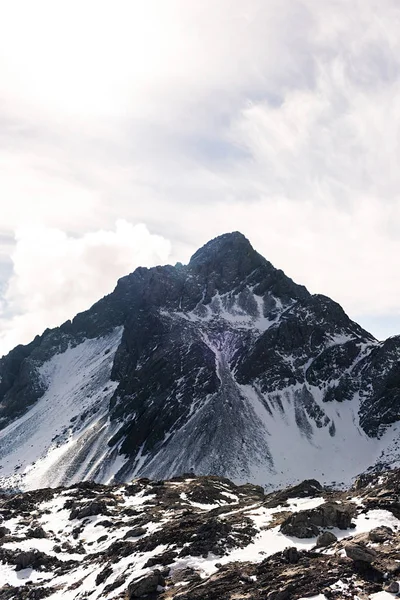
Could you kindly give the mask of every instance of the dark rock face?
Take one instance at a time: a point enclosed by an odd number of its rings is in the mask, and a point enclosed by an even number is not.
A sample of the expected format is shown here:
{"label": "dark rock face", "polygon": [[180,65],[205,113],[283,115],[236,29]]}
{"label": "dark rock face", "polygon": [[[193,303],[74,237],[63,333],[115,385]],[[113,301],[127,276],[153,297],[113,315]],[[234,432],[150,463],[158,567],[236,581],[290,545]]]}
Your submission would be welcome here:
{"label": "dark rock face", "polygon": [[386,426],[400,420],[400,336],[393,336],[372,350],[369,357],[359,363],[356,373],[365,377],[363,367],[366,371],[366,380],[363,385],[369,384],[372,388],[372,394],[366,396],[360,411],[360,424],[369,435],[376,436],[385,430]]}
{"label": "dark rock face", "polygon": [[35,341],[27,346],[18,346],[6,356],[0,359],[0,368],[2,376],[0,383],[0,398],[2,398],[2,402],[0,406],[0,424],[6,424],[13,419],[23,414],[27,407],[34,403],[37,399],[41,397],[45,390],[36,369],[36,362],[34,358],[35,352],[39,341],[36,337]]}
{"label": "dark rock face", "polygon": [[[126,459],[115,475],[117,480],[128,480],[133,474],[162,478],[186,472],[204,473],[267,484],[286,471],[273,440],[277,422],[289,424],[304,444],[314,447],[331,443],[349,404],[355,405],[354,433],[362,438],[361,427],[370,437],[380,437],[390,425],[400,419],[400,336],[380,343],[349,318],[338,304],[323,295],[312,295],[259,255],[242,234],[236,232],[213,239],[194,254],[188,265],[141,268],[119,280],[114,292],[57,329],[47,330],[27,346],[19,346],[0,360],[0,427],[5,428],[46,395],[49,383],[43,375],[43,365],[53,357],[88,340],[102,339],[118,328],[124,329],[112,361],[111,380],[104,388],[105,409],[98,418],[98,429],[104,432],[104,464],[97,464],[93,457],[98,435],[83,433],[84,444],[73,453],[63,475],[57,482],[67,483],[74,478],[105,480],[108,466],[123,455]],[[96,407],[94,403],[92,409],[73,416],[74,422],[64,424],[65,441],[69,431],[80,432],[92,421]],[[296,480],[294,464],[284,483]],[[6,454],[6,448],[0,451],[0,461]],[[54,474],[45,482],[53,485]],[[265,474],[260,480],[255,477],[260,471]]]}

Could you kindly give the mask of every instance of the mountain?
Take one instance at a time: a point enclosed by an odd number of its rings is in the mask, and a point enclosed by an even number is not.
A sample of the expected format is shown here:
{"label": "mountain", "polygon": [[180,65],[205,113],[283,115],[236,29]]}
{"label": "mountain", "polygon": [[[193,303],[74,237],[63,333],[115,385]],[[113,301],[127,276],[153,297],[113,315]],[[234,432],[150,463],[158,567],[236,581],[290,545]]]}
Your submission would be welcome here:
{"label": "mountain", "polygon": [[249,481],[269,488],[313,477],[325,483],[349,483],[354,476],[368,468],[399,464],[400,376],[400,335],[380,342],[354,322],[329,297],[311,294],[258,254],[243,235],[237,232],[216,237],[195,253],[188,264],[139,269],[119,280],[114,292],[58,328],[46,331],[27,346],[19,346],[0,360],[0,473],[2,485],[24,489],[69,484],[83,480],[124,482],[137,475],[163,479],[185,473],[226,476],[238,483]]}
{"label": "mountain", "polygon": [[351,490],[341,491],[323,488],[316,480],[308,480],[294,487],[267,494],[260,487],[250,484],[238,486],[224,478],[184,476],[167,481],[136,480],[130,483],[107,486],[89,482],[80,483],[68,488],[48,489],[0,496],[0,600],[65,599],[110,600],[114,598],[158,600],[296,600],[391,599],[399,590],[400,511],[399,506],[400,474],[397,470],[358,479]]}

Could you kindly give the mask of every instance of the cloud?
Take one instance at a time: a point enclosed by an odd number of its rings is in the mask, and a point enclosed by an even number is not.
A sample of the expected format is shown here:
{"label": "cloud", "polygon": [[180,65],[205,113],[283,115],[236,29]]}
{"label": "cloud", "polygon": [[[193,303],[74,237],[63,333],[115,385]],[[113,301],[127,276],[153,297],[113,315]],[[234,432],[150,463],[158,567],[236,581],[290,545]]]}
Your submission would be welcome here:
{"label": "cloud", "polygon": [[60,230],[70,239],[83,239],[90,232],[112,229],[117,218],[148,225],[149,230],[171,241],[171,259],[186,261],[194,250],[211,237],[233,229],[242,230],[268,259],[314,291],[330,295],[355,317],[374,316],[391,320],[396,333],[400,282],[393,274],[398,269],[400,218],[399,130],[400,122],[400,7],[396,0],[353,2],[342,0],[207,0],[198,3],[181,0],[134,2],[129,0],[70,2],[61,7],[50,0],[16,0],[7,6],[7,18],[0,22],[0,98],[2,109],[0,124],[0,187],[2,230],[11,234],[25,226]]}
{"label": "cloud", "polygon": [[114,230],[104,230],[88,233],[80,237],[69,236],[63,231],[42,226],[27,226],[18,230],[16,236],[16,244],[12,257],[14,270],[7,289],[1,317],[2,331],[0,338],[0,352],[4,353],[18,343],[26,343],[47,327],[54,327],[73,317],[79,312],[85,310],[101,297],[112,291],[118,278],[132,271],[138,266],[151,266],[167,262],[170,252],[170,242],[162,237],[150,233],[144,224],[133,225],[123,220],[118,220]]}

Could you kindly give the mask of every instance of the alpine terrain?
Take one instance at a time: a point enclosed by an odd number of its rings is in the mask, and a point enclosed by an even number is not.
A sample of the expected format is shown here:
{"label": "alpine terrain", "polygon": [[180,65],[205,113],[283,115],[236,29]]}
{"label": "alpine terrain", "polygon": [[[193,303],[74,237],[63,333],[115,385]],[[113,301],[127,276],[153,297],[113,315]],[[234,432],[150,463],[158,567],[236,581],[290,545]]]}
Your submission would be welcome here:
{"label": "alpine terrain", "polygon": [[[326,296],[310,294],[256,252],[242,234],[235,232],[210,241],[193,255],[188,265],[141,268],[119,280],[114,292],[58,328],[46,331],[26,346],[18,346],[0,360],[0,482],[3,487],[23,490],[69,485],[84,481],[121,485],[135,477],[163,479],[186,474],[226,477],[238,485],[249,482],[263,486],[266,490],[312,478],[324,484],[350,484],[353,477],[369,469],[400,465],[400,335],[380,342],[348,317],[340,306]],[[50,492],[43,500],[59,502]]]}
{"label": "alpine terrain", "polygon": [[107,486],[90,482],[79,483],[67,488],[52,488],[0,495],[0,600],[33,600],[45,598],[52,600],[134,600],[138,598],[153,600],[390,600],[400,591],[400,471],[392,471],[365,475],[357,479],[354,486],[347,492],[325,488],[312,479],[290,488],[266,494],[261,487],[249,484],[238,486],[224,478],[184,476],[165,481],[142,479]]}

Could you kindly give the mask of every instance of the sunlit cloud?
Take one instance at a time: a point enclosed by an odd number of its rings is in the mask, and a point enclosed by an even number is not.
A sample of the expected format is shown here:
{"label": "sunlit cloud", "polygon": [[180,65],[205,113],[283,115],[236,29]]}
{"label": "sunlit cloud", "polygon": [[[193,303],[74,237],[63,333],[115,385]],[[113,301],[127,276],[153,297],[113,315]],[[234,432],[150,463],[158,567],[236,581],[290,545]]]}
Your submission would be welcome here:
{"label": "sunlit cloud", "polygon": [[103,230],[85,234],[81,237],[73,237],[60,230],[37,226],[27,226],[17,231],[15,248],[12,254],[14,270],[5,294],[0,319],[1,328],[0,341],[0,355],[18,343],[26,343],[47,327],[54,327],[73,317],[79,312],[87,309],[97,300],[113,290],[118,278],[131,272],[138,266],[152,266],[166,263],[170,253],[170,242],[162,237],[151,234],[144,225],[133,225],[123,220],[118,220],[113,230]]}
{"label": "sunlit cloud", "polygon": [[[171,241],[170,261],[186,261],[201,243],[225,231],[240,229],[267,258],[313,292],[325,293],[341,303],[351,316],[373,324],[384,318],[386,334],[392,321],[395,334],[399,315],[400,281],[394,274],[398,268],[400,219],[399,131],[400,117],[400,5],[394,0],[349,3],[344,0],[207,0],[198,3],[181,0],[134,2],[128,0],[55,3],[50,0],[17,0],[6,7],[7,18],[0,21],[0,196],[2,228],[10,237],[17,235],[17,246],[7,245],[0,256],[17,266],[18,251],[43,228],[49,246],[61,247],[60,237],[49,237],[54,229],[70,243],[101,231],[115,232],[115,223],[120,217],[131,223],[145,223],[149,231]],[[21,299],[10,301],[19,276],[15,270],[7,288],[8,269],[1,270],[3,303],[16,309],[18,317],[8,312],[2,323],[18,342],[22,338],[16,324],[29,310]],[[83,295],[78,309],[70,296],[47,323],[45,310],[39,328],[52,324],[97,299]],[[123,269],[133,270],[110,251],[109,290]],[[93,277],[102,282],[99,262],[86,256]],[[78,268],[68,279],[86,277]],[[18,285],[34,285],[25,275]],[[92,251],[104,258],[104,245]],[[101,296],[103,283],[92,286]]]}

